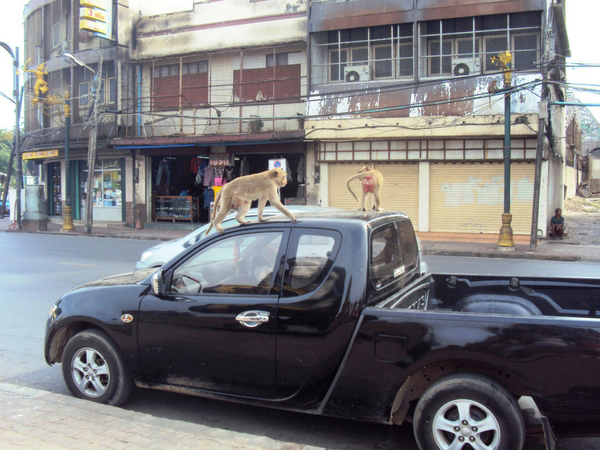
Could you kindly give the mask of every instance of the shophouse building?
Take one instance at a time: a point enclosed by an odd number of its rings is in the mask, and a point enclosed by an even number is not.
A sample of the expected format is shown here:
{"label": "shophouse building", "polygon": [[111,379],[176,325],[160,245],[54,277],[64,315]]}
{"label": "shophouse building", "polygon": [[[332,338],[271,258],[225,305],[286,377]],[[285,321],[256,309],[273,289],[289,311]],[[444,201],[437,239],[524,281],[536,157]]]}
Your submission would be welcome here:
{"label": "shophouse building", "polygon": [[183,7],[176,11],[171,3],[144,5],[136,23],[131,62],[134,69],[135,86],[126,109],[134,120],[114,142],[115,149],[133,152],[136,177],[136,214],[142,222],[184,220],[207,221],[211,202],[222,185],[241,175],[261,172],[280,165],[288,171],[289,184],[281,190],[282,201],[304,203],[306,187],[305,170],[307,163],[304,141],[304,116],[307,91],[306,26],[306,2],[227,0],[217,2],[178,2]]}
{"label": "shophouse building", "polygon": [[308,27],[310,96],[307,100],[306,141],[312,143],[320,179],[318,199],[324,205],[354,208],[359,206],[345,188],[347,178],[365,164],[373,165],[384,173],[383,208],[407,211],[420,232],[496,233],[500,229],[504,203],[504,110],[503,73],[494,62],[501,52],[511,52],[510,128],[511,148],[510,181],[510,208],[514,233],[530,235],[540,99],[546,100],[542,113],[548,116],[548,126],[543,129],[539,219],[539,234],[543,235],[555,208],[562,206],[568,181],[575,179],[566,166],[564,107],[553,103],[564,101],[564,57],[570,55],[565,24],[564,2],[553,0],[458,0],[446,2],[430,0],[354,1],[340,2],[324,0],[310,2]]}
{"label": "shophouse building", "polygon": [[[124,93],[128,92],[128,65],[131,34],[131,16],[127,0],[116,2],[108,0],[83,1],[77,0],[31,0],[24,9],[25,34],[24,93],[22,112],[24,117],[25,133],[21,148],[24,165],[25,186],[43,186],[47,215],[60,216],[65,205],[67,187],[70,194],[73,219],[84,218],[87,179],[89,171],[87,163],[89,143],[92,127],[94,76],[98,77],[99,89],[95,97],[98,110],[98,128],[97,138],[98,158],[94,173],[92,200],[94,221],[132,222],[132,157],[129,151],[115,149],[110,142],[118,134],[125,117],[117,114],[122,108]],[[98,33],[79,29],[92,6],[85,5],[101,5],[99,10],[104,22],[109,22],[107,34],[99,38]],[[68,138],[70,145],[70,184],[65,184],[65,145]],[[70,134],[66,136],[65,99],[70,99]]]}

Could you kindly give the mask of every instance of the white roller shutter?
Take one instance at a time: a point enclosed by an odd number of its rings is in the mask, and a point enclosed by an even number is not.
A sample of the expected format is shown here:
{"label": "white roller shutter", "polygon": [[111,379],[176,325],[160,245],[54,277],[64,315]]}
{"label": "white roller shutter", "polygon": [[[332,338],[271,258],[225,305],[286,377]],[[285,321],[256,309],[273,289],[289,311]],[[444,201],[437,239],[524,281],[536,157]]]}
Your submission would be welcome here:
{"label": "white roller shutter", "polygon": [[[484,163],[470,164],[457,164],[437,163],[430,166],[430,232],[483,233],[498,233],[502,225],[501,218],[504,208],[504,165]],[[512,163],[511,168],[511,204],[510,211],[513,216],[512,224],[513,234],[529,235],[531,231],[532,206],[534,174],[534,163]]]}
{"label": "white roller shutter", "polygon": [[[386,210],[396,210],[405,212],[411,219],[415,228],[418,230],[419,169],[417,164],[379,164],[374,167],[381,171],[384,177],[384,182],[381,192],[381,207]],[[351,188],[359,200],[357,202],[347,188],[346,184],[349,177],[356,174],[365,164],[330,164],[329,169],[329,206],[355,210],[361,208],[362,186],[359,180],[351,181]],[[370,194],[366,206],[369,210],[373,205],[372,196]]]}

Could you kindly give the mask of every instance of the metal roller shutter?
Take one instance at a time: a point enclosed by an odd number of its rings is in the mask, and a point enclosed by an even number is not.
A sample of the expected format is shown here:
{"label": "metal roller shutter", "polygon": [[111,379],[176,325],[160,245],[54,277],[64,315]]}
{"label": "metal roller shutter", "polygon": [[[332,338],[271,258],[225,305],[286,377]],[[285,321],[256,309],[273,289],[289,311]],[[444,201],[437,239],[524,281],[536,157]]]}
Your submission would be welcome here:
{"label": "metal roller shutter", "polygon": [[[417,164],[379,164],[374,167],[381,171],[384,177],[384,182],[381,192],[381,207],[386,210],[396,210],[405,212],[411,219],[415,228],[418,229],[419,168]],[[348,190],[346,184],[349,177],[357,173],[365,164],[330,164],[329,169],[329,206],[347,209],[357,209],[361,208],[362,186],[358,180],[351,181],[351,188],[360,201],[355,200]],[[373,205],[371,194],[367,201],[366,206],[369,210]]]}
{"label": "metal roller shutter", "polygon": [[[499,233],[502,224],[500,219],[504,209],[504,164],[439,164],[431,164],[430,175],[430,232],[483,233]],[[511,208],[513,233],[527,235],[531,234],[531,228],[534,170],[534,163],[512,163],[511,168]]]}

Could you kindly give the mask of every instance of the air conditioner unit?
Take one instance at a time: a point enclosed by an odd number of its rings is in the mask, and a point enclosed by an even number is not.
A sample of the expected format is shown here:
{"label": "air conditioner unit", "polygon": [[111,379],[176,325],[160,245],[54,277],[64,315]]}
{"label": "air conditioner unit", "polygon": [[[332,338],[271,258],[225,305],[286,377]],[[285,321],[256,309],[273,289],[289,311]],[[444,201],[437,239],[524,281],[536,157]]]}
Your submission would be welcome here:
{"label": "air conditioner unit", "polygon": [[354,66],[346,66],[344,69],[344,78],[346,82],[352,82],[367,81],[371,80],[371,67],[368,65],[358,65]]}
{"label": "air conditioner unit", "polygon": [[481,62],[480,58],[466,57],[452,57],[452,72],[454,76],[461,76],[476,75],[481,73]]}

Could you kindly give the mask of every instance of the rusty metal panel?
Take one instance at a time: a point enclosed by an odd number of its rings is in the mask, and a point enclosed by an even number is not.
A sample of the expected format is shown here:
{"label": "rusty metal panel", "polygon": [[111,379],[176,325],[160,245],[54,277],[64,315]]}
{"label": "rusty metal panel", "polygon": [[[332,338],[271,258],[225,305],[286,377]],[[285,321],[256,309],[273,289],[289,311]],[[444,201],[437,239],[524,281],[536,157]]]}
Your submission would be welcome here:
{"label": "rusty metal panel", "polygon": [[411,0],[386,0],[376,1],[357,0],[349,2],[328,2],[312,4],[308,26],[309,33],[324,31],[391,24],[408,23],[421,21],[495,14],[501,14],[531,11],[546,10],[546,0],[448,0],[442,3],[438,0],[415,0],[416,4]]}

